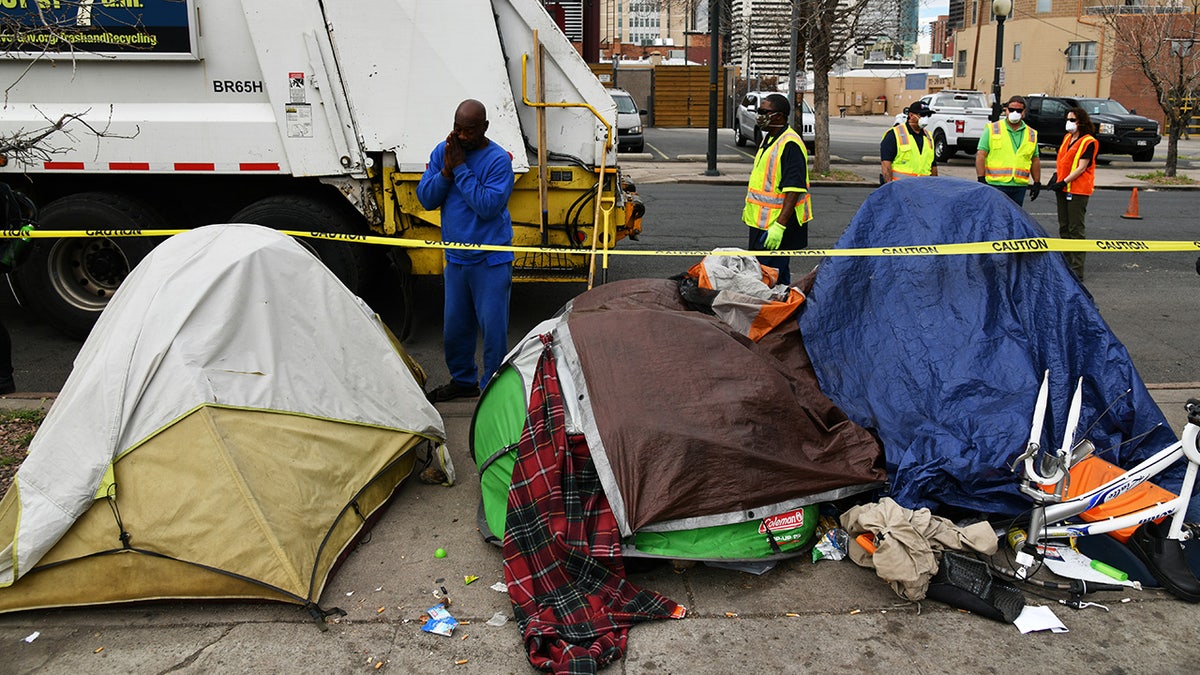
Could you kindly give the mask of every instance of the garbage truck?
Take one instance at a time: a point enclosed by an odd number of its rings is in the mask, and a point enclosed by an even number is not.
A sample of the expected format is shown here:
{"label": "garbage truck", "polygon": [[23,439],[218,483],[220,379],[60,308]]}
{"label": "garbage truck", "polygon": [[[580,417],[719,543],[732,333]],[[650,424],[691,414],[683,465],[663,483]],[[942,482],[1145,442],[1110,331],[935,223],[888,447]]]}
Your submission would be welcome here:
{"label": "garbage truck", "polygon": [[[593,252],[640,233],[643,208],[615,162],[615,103],[538,0],[5,0],[0,5],[0,79],[6,94],[0,108],[0,179],[34,198],[40,207],[40,229],[85,232],[86,236],[38,238],[30,259],[10,277],[18,299],[66,334],[84,337],[125,276],[159,240],[135,234],[155,230],[181,230],[217,222],[245,222],[309,234],[298,239],[353,291],[362,295],[388,268],[411,321],[414,279],[443,271],[443,249],[408,242],[440,242],[440,214],[422,208],[414,193],[433,148],[449,134],[458,103],[471,97],[485,103],[489,117],[488,137],[512,156],[515,183],[510,205],[516,245],[537,250],[516,253],[514,279],[584,281],[595,272]],[[368,234],[406,240],[402,247],[363,242]]]}

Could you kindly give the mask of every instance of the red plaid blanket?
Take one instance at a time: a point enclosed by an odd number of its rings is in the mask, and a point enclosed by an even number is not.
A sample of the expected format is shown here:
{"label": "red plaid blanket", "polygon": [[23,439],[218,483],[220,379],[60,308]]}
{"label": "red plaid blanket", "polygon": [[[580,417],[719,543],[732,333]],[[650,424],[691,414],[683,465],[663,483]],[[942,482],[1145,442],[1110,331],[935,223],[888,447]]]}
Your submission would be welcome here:
{"label": "red plaid blanket", "polygon": [[542,335],[543,349],[534,379],[527,419],[511,483],[503,546],[505,576],[516,619],[522,631],[530,663],[538,669],[559,673],[591,673],[624,655],[629,628],[638,621],[684,617],[685,608],[656,593],[638,589],[625,578],[618,528],[597,476],[585,439],[580,435],[567,436],[560,385],[548,335]]}

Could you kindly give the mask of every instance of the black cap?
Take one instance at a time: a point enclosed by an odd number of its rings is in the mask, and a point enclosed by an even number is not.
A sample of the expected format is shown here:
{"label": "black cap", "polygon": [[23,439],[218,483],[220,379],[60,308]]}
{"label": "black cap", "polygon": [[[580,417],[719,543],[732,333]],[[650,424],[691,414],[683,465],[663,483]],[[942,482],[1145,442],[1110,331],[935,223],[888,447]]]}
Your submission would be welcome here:
{"label": "black cap", "polygon": [[921,116],[929,116],[933,114],[933,112],[926,102],[919,100],[912,102],[905,111],[910,114],[915,114]]}

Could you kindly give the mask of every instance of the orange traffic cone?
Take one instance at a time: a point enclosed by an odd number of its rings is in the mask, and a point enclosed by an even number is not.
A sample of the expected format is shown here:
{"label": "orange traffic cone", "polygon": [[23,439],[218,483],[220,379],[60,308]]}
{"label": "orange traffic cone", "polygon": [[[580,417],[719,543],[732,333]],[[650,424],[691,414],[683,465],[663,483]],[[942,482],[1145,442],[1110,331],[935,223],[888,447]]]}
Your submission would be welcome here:
{"label": "orange traffic cone", "polygon": [[1138,213],[1138,187],[1133,187],[1132,192],[1127,210],[1121,217],[1127,219],[1141,219],[1141,217]]}

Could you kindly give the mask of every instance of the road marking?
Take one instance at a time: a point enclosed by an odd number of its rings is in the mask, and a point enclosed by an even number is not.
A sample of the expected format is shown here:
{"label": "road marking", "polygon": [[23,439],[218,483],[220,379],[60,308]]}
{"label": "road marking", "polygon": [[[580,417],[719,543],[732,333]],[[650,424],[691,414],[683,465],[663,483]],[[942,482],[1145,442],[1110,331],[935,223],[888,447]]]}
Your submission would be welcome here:
{"label": "road marking", "polygon": [[653,145],[647,142],[644,145],[656,153],[663,159],[669,161],[670,157]]}

